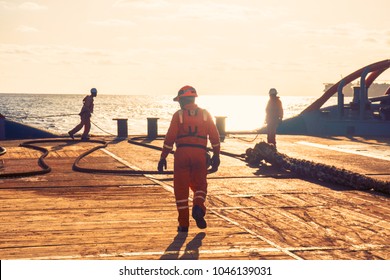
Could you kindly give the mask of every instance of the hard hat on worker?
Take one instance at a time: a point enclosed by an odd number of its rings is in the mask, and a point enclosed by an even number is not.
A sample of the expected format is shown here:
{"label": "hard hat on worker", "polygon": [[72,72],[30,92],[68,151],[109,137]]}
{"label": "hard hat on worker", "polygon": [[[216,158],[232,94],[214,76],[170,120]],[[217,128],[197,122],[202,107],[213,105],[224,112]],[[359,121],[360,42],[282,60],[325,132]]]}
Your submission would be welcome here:
{"label": "hard hat on worker", "polygon": [[196,97],[198,96],[195,89],[191,86],[185,85],[187,86],[182,87],[179,91],[177,96],[172,100],[175,101],[179,101],[181,97],[185,97],[189,96]]}
{"label": "hard hat on worker", "polygon": [[269,95],[277,95],[277,90],[275,88],[271,88],[269,91]]}

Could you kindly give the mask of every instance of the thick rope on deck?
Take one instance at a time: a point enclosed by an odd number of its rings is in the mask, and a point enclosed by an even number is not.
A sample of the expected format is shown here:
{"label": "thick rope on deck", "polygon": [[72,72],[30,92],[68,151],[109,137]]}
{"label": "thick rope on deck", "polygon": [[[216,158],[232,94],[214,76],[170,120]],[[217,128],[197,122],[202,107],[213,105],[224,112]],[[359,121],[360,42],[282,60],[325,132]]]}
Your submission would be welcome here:
{"label": "thick rope on deck", "polygon": [[6,153],[6,148],[0,146],[0,156]]}
{"label": "thick rope on deck", "polygon": [[255,166],[260,164],[264,159],[267,162],[298,174],[298,175],[306,177],[314,178],[321,181],[337,184],[348,187],[351,187],[358,190],[373,190],[385,193],[390,195],[390,182],[382,181],[357,173],[341,168],[311,161],[300,159],[292,158],[284,154],[278,152],[274,145],[263,142],[259,142],[253,149],[251,148],[247,149],[245,161]]}

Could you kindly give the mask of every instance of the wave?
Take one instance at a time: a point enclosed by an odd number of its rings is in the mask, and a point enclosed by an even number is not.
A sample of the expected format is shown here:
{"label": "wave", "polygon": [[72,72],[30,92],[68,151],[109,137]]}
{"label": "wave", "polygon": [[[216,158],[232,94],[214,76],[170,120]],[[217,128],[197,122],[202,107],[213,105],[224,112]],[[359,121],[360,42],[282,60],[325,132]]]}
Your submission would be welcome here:
{"label": "wave", "polygon": [[[173,96],[123,95],[98,95],[95,99],[95,107],[92,122],[98,126],[92,126],[91,133],[97,135],[103,135],[109,133],[116,135],[117,129],[115,118],[127,118],[129,135],[142,135],[147,134],[147,118],[158,118],[158,134],[164,134],[168,128],[173,113],[179,109],[179,104],[172,101]],[[40,128],[59,134],[64,134],[75,126],[79,121],[78,114],[81,108],[84,95],[58,94],[0,94],[0,112],[9,119]],[[226,131],[232,131],[253,130],[264,126],[265,108],[269,96],[237,95],[220,96],[214,95],[205,95],[197,98],[197,104],[201,107],[208,110],[213,116],[226,116]],[[315,100],[315,97],[301,96],[281,96],[286,118],[295,116]]]}

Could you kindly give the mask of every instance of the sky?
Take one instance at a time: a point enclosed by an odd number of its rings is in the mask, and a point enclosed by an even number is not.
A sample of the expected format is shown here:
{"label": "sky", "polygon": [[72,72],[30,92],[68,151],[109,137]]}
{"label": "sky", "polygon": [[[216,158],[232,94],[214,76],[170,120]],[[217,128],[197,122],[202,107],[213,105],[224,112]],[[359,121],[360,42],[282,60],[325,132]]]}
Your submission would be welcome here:
{"label": "sky", "polygon": [[[280,95],[322,95],[325,83],[334,83],[354,71],[366,65],[390,58],[390,0],[353,1],[335,0],[174,0],[39,0],[0,0],[0,93],[85,93],[95,86],[100,94],[126,94],[175,95],[181,86],[190,85],[196,88],[199,94],[234,94],[267,95],[270,88],[276,88]],[[389,69],[378,78],[378,82],[390,82]]]}

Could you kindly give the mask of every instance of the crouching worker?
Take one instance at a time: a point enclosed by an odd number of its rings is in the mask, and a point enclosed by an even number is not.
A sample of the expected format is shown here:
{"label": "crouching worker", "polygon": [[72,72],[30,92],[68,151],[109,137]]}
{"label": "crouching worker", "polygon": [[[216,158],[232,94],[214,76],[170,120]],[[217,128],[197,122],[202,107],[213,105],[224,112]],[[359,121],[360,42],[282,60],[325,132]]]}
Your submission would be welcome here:
{"label": "crouching worker", "polygon": [[174,191],[178,213],[178,232],[188,232],[189,224],[189,189],[193,190],[193,199],[192,216],[196,222],[197,228],[203,229],[208,226],[205,219],[206,209],[205,203],[207,192],[207,167],[208,163],[207,144],[209,138],[213,151],[213,155],[211,159],[212,170],[217,171],[220,163],[220,139],[218,131],[209,112],[200,108],[195,104],[196,90],[190,86],[184,86],[179,90],[178,94],[173,100],[179,102],[181,109],[174,113],[167,133],[165,137],[163,148],[158,166],[160,172],[167,168],[167,163],[166,158],[173,148],[173,144],[176,143],[176,150],[174,154]]}

